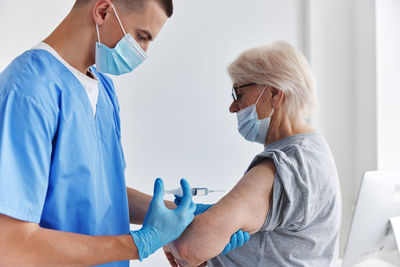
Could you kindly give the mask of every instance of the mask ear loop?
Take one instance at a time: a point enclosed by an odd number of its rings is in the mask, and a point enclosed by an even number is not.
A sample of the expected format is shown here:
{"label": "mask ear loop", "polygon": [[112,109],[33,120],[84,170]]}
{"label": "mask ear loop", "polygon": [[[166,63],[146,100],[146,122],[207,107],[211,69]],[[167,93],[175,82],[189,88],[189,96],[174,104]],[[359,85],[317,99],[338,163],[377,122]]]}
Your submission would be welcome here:
{"label": "mask ear loop", "polygon": [[[263,94],[266,88],[267,88],[267,84],[262,91],[255,104],[256,106],[259,100]],[[272,110],[268,117],[271,118],[273,113],[274,113],[274,108],[272,108]]]}
{"label": "mask ear loop", "polygon": [[263,94],[266,88],[267,88],[267,84],[263,89],[261,93],[257,99],[256,103],[255,104],[256,106],[259,100]]}
{"label": "mask ear loop", "polygon": [[269,118],[272,118],[272,116],[274,112],[274,108],[272,108],[272,110],[269,116]]}
{"label": "mask ear loop", "polygon": [[127,35],[124,29],[124,27],[123,27],[119,17],[115,8],[113,4],[112,3],[112,7],[116,16],[117,19],[124,34],[125,35]]}
{"label": "mask ear loop", "polygon": [[98,25],[96,23],[96,28],[97,32],[98,42],[101,43],[100,38]]}
{"label": "mask ear loop", "polygon": [[[257,99],[255,104],[254,104],[256,112],[257,112],[257,104],[259,100],[263,94],[267,86],[267,84],[263,89],[261,93]],[[257,115],[257,120],[258,118],[258,113]]]}

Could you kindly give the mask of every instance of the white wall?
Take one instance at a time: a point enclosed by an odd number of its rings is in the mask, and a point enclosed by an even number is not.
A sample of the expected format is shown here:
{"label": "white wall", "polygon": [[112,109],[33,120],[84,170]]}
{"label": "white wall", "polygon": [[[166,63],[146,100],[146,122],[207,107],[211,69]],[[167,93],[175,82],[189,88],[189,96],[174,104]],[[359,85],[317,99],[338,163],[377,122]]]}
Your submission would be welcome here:
{"label": "white wall", "polygon": [[400,107],[399,103],[400,99],[400,69],[399,65],[400,59],[400,1],[392,0],[378,1],[376,3],[377,63],[377,106],[378,112],[377,116],[378,130],[378,169],[387,169],[400,168],[400,118]]}
{"label": "white wall", "polygon": [[343,214],[340,245],[342,254],[346,241],[362,176],[365,171],[378,169],[399,168],[400,128],[397,122],[400,109],[398,102],[400,95],[399,86],[400,39],[397,33],[400,32],[400,2],[395,0],[387,1],[363,0],[345,0],[331,1],[309,0],[310,10],[310,39],[311,63],[317,79],[319,91],[320,109],[316,117],[313,121],[315,127],[324,132],[332,148],[337,164],[341,181],[343,200]]}
{"label": "white wall", "polygon": [[313,121],[313,126],[322,132],[330,145],[336,161],[341,182],[343,201],[343,215],[340,246],[342,251],[349,227],[352,213],[351,207],[354,201],[358,181],[354,177],[354,160],[355,156],[354,145],[354,102],[353,77],[354,73],[353,44],[353,1],[344,0],[330,1],[310,0],[309,5],[310,22],[309,26],[310,36],[310,55],[312,68],[316,77],[318,89],[319,108]]}
{"label": "white wall", "polygon": [[1,49],[0,56],[0,71],[2,71],[14,58],[28,49],[34,46],[49,35],[62,20],[73,6],[73,0],[55,2],[50,0],[33,1],[25,0],[17,1],[1,1],[2,7],[0,11],[0,45]]}
{"label": "white wall", "polygon": [[354,198],[358,190],[362,175],[365,171],[377,169],[377,123],[376,80],[376,0],[355,0],[353,8],[354,18],[353,26],[354,36],[353,50],[354,70],[353,74],[354,76],[354,122],[353,137],[355,154],[354,157],[354,176],[352,178],[357,186],[354,192]]}

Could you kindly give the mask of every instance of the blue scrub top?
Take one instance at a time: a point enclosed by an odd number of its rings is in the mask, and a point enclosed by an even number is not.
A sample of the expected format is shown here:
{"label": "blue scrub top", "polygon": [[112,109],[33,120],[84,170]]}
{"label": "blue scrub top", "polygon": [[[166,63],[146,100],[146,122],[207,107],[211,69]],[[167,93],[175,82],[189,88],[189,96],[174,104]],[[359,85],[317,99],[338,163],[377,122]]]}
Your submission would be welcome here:
{"label": "blue scrub top", "polygon": [[[91,68],[91,70],[100,82],[96,114],[95,117],[85,89],[72,73],[49,52],[42,50],[30,50],[15,59],[0,75],[0,213],[20,220],[39,223],[41,227],[63,231],[89,235],[112,235],[127,234],[130,229],[128,204],[124,173],[125,163],[120,140],[120,128],[119,105],[111,79]],[[129,266],[129,261],[108,264],[107,266]]]}

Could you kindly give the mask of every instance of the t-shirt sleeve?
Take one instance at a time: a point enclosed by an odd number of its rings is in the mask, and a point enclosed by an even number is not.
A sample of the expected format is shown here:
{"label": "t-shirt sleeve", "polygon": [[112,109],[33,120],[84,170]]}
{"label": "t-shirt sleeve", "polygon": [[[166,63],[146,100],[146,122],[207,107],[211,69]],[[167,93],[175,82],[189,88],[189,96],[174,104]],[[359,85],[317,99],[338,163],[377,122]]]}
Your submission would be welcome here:
{"label": "t-shirt sleeve", "polygon": [[51,122],[50,117],[34,100],[16,91],[11,90],[4,92],[0,96],[0,213],[20,220],[39,223],[41,216],[47,191],[50,167],[52,148],[52,140],[54,129],[54,123]]}
{"label": "t-shirt sleeve", "polygon": [[260,231],[272,231],[278,229],[297,230],[302,226],[304,219],[304,214],[305,210],[304,208],[305,202],[303,198],[303,194],[300,183],[302,182],[295,176],[297,175],[296,170],[292,167],[290,158],[285,154],[279,151],[271,151],[262,154],[259,158],[271,158],[274,162],[276,169],[273,188],[272,198],[267,216],[263,226],[261,227]]}

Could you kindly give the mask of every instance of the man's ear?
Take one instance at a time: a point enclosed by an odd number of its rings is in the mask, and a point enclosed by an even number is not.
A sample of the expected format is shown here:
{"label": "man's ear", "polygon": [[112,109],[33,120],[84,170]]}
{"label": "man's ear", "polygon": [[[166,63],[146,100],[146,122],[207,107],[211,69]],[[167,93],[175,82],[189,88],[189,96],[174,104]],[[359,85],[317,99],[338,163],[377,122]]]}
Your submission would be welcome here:
{"label": "man's ear", "polygon": [[109,0],[97,0],[93,6],[92,9],[92,13],[93,19],[95,24],[100,25],[102,25],[105,21],[108,16],[109,16],[110,12],[113,12],[112,7],[112,2]]}

